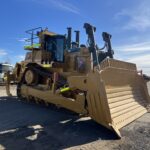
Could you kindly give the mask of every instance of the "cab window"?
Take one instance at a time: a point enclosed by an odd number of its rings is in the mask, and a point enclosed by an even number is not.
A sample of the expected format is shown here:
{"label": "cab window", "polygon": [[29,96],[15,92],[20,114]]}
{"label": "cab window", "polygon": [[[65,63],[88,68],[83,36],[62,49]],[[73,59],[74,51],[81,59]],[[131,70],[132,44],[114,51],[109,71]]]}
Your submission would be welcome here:
{"label": "cab window", "polygon": [[63,62],[64,60],[64,47],[65,37],[63,36],[46,36],[45,41],[45,45],[44,49],[50,52],[51,52],[52,56],[52,60],[54,61]]}

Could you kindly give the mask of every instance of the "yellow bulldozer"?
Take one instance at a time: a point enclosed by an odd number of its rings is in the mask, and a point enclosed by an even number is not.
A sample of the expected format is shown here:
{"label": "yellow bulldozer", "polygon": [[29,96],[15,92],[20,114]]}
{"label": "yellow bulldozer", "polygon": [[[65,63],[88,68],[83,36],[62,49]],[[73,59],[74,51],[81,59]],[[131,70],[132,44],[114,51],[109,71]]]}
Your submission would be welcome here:
{"label": "yellow bulldozer", "polygon": [[72,42],[72,28],[68,27],[68,33],[64,35],[57,34],[49,31],[47,29],[38,28],[26,31],[32,37],[27,40],[30,44],[24,47],[24,49],[29,51],[26,54],[25,60],[16,64],[13,74],[7,73],[7,94],[10,95],[9,86],[11,80],[15,80],[17,83],[17,95],[20,99],[24,98],[28,100],[34,100],[37,102],[43,101],[47,104],[50,103],[60,107],[63,107],[77,113],[91,117],[93,120],[109,129],[114,131],[120,138],[121,136],[119,129],[123,127],[141,116],[147,112],[147,108],[150,102],[150,98],[146,84],[150,79],[145,80],[144,76],[138,72],[135,64],[118,60],[113,58],[114,52],[111,45],[111,36],[108,32],[103,32],[102,35],[104,42],[104,47],[100,48],[96,45],[94,34],[97,28],[86,22],[84,26],[88,39],[86,45],[82,44],[80,46],[80,31],[75,31],[76,37],[74,42]]}

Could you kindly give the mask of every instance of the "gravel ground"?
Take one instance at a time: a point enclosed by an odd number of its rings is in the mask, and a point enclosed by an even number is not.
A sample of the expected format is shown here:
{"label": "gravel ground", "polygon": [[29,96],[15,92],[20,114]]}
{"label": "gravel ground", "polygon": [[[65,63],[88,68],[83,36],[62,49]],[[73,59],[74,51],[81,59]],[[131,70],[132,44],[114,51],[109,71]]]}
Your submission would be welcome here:
{"label": "gravel ground", "polygon": [[21,101],[15,97],[15,86],[10,87],[13,92],[14,97],[7,97],[6,95],[4,86],[0,86],[0,150],[37,150],[57,150],[61,149],[86,150],[123,150],[150,150],[150,113],[145,114],[140,118],[127,126],[121,129],[122,139],[118,140],[112,132],[96,123],[88,118],[80,118],[76,115],[66,110],[62,109],[57,109],[53,106],[46,107],[42,105],[35,105],[34,103],[30,102]]}

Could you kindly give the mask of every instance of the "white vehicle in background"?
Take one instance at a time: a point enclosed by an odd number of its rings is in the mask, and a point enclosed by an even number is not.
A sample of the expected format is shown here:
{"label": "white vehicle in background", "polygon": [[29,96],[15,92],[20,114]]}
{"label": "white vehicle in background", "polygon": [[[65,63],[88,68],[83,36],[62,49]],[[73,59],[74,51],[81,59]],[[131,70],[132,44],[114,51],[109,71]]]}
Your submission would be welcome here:
{"label": "white vehicle in background", "polygon": [[1,63],[0,64],[0,83],[4,83],[4,76],[6,72],[10,71],[10,74],[13,70],[13,66],[9,64]]}

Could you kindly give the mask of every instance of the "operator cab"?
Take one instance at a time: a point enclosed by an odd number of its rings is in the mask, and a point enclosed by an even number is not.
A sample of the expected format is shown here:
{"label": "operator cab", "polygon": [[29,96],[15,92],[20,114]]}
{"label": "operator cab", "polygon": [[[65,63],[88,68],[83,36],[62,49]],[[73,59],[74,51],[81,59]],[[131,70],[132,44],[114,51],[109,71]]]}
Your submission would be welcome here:
{"label": "operator cab", "polygon": [[63,63],[64,61],[64,52],[66,44],[65,43],[66,39],[65,35],[61,35],[48,31],[47,27],[44,31],[42,28],[36,28],[27,31],[25,32],[31,35],[31,38],[26,40],[29,44],[24,47],[26,51],[27,50],[33,51],[27,53],[25,61],[32,62],[42,63],[46,63],[57,62]]}
{"label": "operator cab", "polygon": [[43,42],[44,47],[44,51],[45,49],[46,51],[51,53],[51,57],[52,61],[57,62],[64,62],[64,57],[65,41],[65,36],[61,35],[54,35],[52,36],[48,35],[44,35],[44,42],[43,40],[44,44]]}

